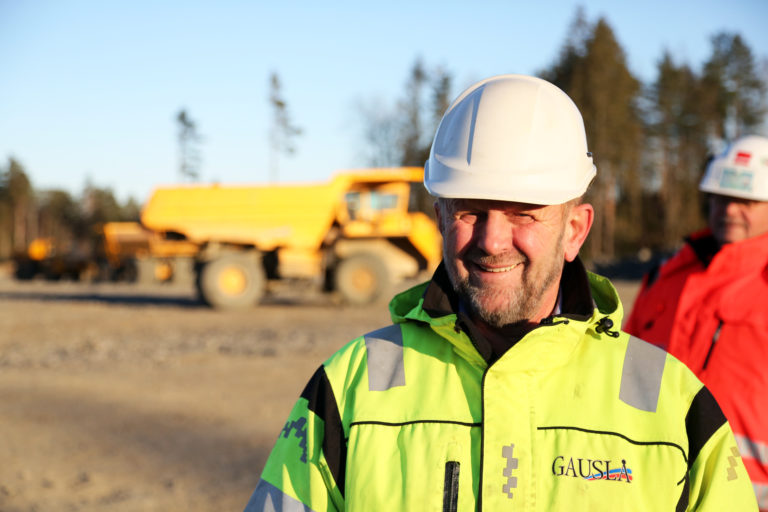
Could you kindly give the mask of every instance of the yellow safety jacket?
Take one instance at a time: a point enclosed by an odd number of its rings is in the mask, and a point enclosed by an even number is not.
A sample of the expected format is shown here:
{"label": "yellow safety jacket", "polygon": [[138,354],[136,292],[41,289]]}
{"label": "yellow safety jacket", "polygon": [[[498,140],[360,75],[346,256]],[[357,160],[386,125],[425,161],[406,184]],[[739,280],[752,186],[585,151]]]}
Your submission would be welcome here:
{"label": "yellow safety jacket", "polygon": [[757,511],[756,500],[729,426],[713,397],[685,366],[661,349],[613,329],[621,323],[622,310],[617,293],[606,279],[586,272],[578,260],[566,266],[561,283],[560,312],[548,318],[505,352],[497,354],[464,314],[441,266],[431,281],[396,296],[390,304],[394,324],[355,339],[327,360],[309,381],[280,435],[245,511],[498,511]]}

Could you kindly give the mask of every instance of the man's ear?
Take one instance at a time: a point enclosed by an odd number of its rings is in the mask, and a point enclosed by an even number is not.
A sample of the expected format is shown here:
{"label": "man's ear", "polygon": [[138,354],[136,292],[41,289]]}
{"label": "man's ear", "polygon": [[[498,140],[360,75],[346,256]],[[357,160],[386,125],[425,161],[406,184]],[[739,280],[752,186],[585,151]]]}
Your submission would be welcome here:
{"label": "man's ear", "polygon": [[433,204],[436,216],[436,220],[438,228],[438,229],[442,235],[443,227],[441,211],[439,200],[435,200],[434,204]]}
{"label": "man's ear", "polygon": [[594,209],[591,204],[585,203],[581,203],[570,208],[566,213],[565,233],[563,243],[565,260],[569,262],[574,260],[588,235],[594,220]]}

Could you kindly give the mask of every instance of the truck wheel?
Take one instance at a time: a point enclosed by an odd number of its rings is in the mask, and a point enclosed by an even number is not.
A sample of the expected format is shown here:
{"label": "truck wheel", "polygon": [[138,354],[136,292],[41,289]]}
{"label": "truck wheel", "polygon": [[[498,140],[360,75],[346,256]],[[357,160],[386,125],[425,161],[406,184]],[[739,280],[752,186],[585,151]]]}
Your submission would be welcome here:
{"label": "truck wheel", "polygon": [[34,278],[39,271],[38,266],[36,262],[31,260],[20,260],[16,262],[15,275],[16,279],[21,280],[30,280]]}
{"label": "truck wheel", "polygon": [[372,254],[356,254],[342,260],[338,265],[335,272],[335,287],[346,302],[356,305],[361,305],[371,303],[381,297],[389,286],[389,277],[386,265],[379,258]]}
{"label": "truck wheel", "polygon": [[263,269],[256,258],[243,254],[227,254],[219,257],[203,266],[200,272],[199,281],[199,289],[202,299],[209,305],[218,309],[241,309],[253,306],[263,295],[266,281]]}

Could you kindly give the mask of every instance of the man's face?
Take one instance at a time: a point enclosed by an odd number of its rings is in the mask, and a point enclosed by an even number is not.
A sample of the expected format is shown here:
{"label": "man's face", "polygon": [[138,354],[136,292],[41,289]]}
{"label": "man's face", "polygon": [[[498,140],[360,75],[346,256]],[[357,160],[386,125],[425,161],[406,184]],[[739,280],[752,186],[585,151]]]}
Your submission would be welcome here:
{"label": "man's face", "polygon": [[756,201],[715,194],[709,194],[709,225],[717,241],[721,244],[734,243],[768,233],[768,201]]}
{"label": "man's face", "polygon": [[549,315],[556,299],[562,270],[567,255],[564,247],[570,207],[565,205],[544,206],[500,201],[460,199],[445,199],[438,202],[437,211],[444,242],[444,260],[453,286],[475,315],[493,328],[525,321],[537,321]]}

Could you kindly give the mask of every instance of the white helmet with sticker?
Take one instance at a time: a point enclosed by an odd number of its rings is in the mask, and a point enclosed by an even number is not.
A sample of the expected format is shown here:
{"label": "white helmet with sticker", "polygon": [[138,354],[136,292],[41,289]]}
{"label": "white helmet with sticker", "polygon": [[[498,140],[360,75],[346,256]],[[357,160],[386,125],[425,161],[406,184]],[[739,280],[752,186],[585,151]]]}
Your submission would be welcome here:
{"label": "white helmet with sticker", "polygon": [[768,138],[755,135],[749,135],[739,138],[734,142],[721,154],[716,157],[708,164],[706,172],[699,185],[701,191],[716,194],[760,201],[768,201]]}

